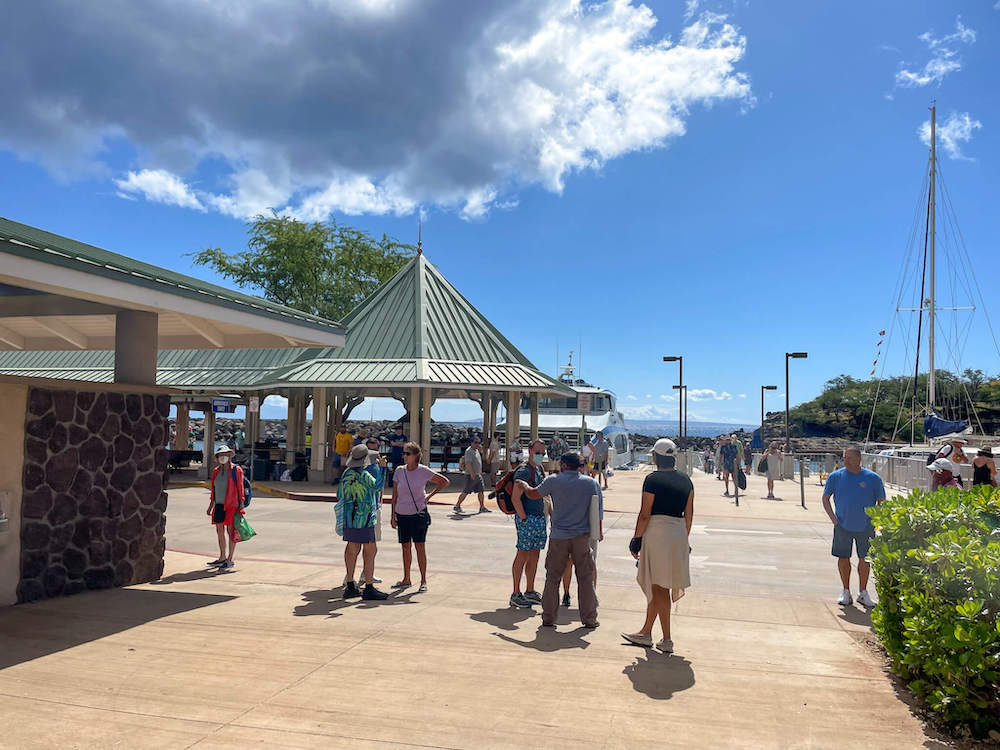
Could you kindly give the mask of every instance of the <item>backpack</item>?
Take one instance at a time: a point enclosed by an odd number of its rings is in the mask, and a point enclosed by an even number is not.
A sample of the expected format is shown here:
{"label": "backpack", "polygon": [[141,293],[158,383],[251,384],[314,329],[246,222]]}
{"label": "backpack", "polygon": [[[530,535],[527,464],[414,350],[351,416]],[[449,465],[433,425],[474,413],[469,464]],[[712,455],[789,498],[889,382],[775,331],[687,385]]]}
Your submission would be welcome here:
{"label": "backpack", "polygon": [[[253,491],[252,486],[245,473],[244,472],[243,477],[244,507],[248,507],[253,497]],[[237,467],[233,464],[231,471],[231,480],[235,483],[237,480]]]}
{"label": "backpack", "polygon": [[[489,498],[497,498],[498,509],[508,515],[513,515],[516,511],[513,504],[512,497],[514,486],[514,475],[518,469],[512,469],[504,474],[496,485],[494,491],[490,493]],[[528,466],[532,483],[536,477],[534,466],[529,463]]]}

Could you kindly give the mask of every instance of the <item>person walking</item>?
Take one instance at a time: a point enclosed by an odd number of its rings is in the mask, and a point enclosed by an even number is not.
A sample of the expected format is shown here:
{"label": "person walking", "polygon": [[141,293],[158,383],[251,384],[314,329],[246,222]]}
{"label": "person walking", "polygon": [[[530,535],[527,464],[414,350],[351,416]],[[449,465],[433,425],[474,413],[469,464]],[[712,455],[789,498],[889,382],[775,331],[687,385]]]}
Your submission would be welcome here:
{"label": "person walking", "polygon": [[495,489],[496,485],[496,477],[500,464],[500,447],[499,438],[500,432],[496,431],[490,441],[488,448],[485,449],[485,455],[481,455],[481,466],[487,479],[488,485],[491,489]]}
{"label": "person walking", "polygon": [[958,470],[954,463],[946,458],[937,458],[930,464],[926,468],[932,472],[932,492],[945,488],[961,488],[957,474]]}
{"label": "person walking", "polygon": [[775,480],[781,478],[781,466],[783,459],[783,455],[776,441],[772,441],[764,454],[764,458],[767,462],[765,472],[767,479],[767,488],[768,490],[767,499],[774,499],[773,489]]}
{"label": "person walking", "polygon": [[396,469],[404,463],[403,458],[403,447],[407,441],[407,437],[404,433],[402,424],[397,424],[394,428],[394,432],[390,440],[390,476],[389,480],[390,488],[392,485],[392,477]]}
{"label": "person walking", "polygon": [[[942,446],[935,454],[935,459],[944,458],[952,462],[955,466],[953,475],[960,488],[963,484],[958,466],[962,464],[969,464],[969,459],[965,454],[963,448],[967,441],[960,438],[955,438]],[[937,489],[937,475],[932,473],[931,486],[931,491]]]}
{"label": "person walking", "polygon": [[[515,484],[511,498],[515,513],[514,521],[517,535],[515,556],[512,567],[513,589],[509,602],[513,607],[529,607],[542,601],[541,596],[535,589],[535,581],[540,552],[546,545],[546,527],[544,499],[533,500],[522,497],[521,487]],[[542,466],[545,456],[545,445],[540,439],[529,444],[528,463],[515,470],[514,479],[523,481],[533,488],[538,486],[545,478],[545,472]],[[525,589],[522,594],[521,585],[522,575],[525,580]]]}
{"label": "person walking", "polygon": [[[417,443],[410,441],[405,444],[403,451],[404,464],[395,470],[392,499],[391,527],[397,530],[398,540],[402,547],[403,577],[393,587],[404,588],[412,585],[410,573],[411,569],[413,547],[415,547],[421,582],[417,592],[427,592],[427,563],[425,546],[427,531],[431,521],[428,506],[429,500],[449,485],[449,480],[420,462],[422,450]],[[430,482],[435,488],[426,495],[426,486]]]}
{"label": "person walking", "polygon": [[599,627],[597,601],[593,575],[594,563],[590,548],[590,508],[592,496],[600,495],[600,486],[592,478],[581,475],[579,469],[583,458],[577,453],[569,453],[560,458],[560,473],[547,476],[535,489],[522,479],[517,482],[526,497],[536,501],[548,496],[552,505],[552,514],[548,553],[545,562],[546,577],[542,600],[542,626],[554,628],[559,601],[559,584],[568,559],[572,559],[577,577],[580,617],[585,628]]}
{"label": "person walking", "polygon": [[[882,502],[885,498],[884,484],[878,474],[861,466],[861,451],[857,448],[849,448],[843,451],[844,466],[830,473],[827,479],[822,498],[823,507],[834,526],[832,554],[837,560],[843,591],[837,603],[845,607],[853,603],[850,588],[852,545],[856,551],[858,559],[857,567],[859,580],[858,603],[867,608],[873,607],[874,603],[867,591],[870,566],[866,559],[875,529],[865,510]],[[831,504],[831,497],[834,501],[835,511]]]}
{"label": "person walking", "polygon": [[722,467],[721,452],[722,442],[718,439],[714,444],[714,463],[716,479],[720,481],[722,480]]}
{"label": "person walking", "polygon": [[453,443],[451,437],[447,437],[445,440],[442,451],[442,460],[441,473],[443,474],[447,472],[451,460],[453,448]]}
{"label": "person walking", "polygon": [[479,437],[474,437],[464,455],[465,485],[453,508],[454,513],[461,513],[463,500],[471,493],[477,492],[479,501],[479,513],[490,512],[485,506],[485,499],[482,455],[480,451],[481,441]]}
{"label": "person walking", "polygon": [[725,483],[725,491],[723,496],[729,497],[729,481],[731,475],[735,486],[737,480],[736,471],[738,468],[738,448],[733,443],[731,436],[723,436],[720,451],[720,467],[723,480]]}
{"label": "person walking", "polygon": [[599,482],[603,482],[603,488],[608,489],[607,475],[609,452],[609,442],[605,439],[603,431],[598,431],[596,441],[593,446],[594,461],[596,476]]}
{"label": "person walking", "polygon": [[561,435],[557,430],[549,446],[548,456],[552,462],[558,461],[562,455],[564,455],[570,451],[569,446],[565,439],[563,439]]}
{"label": "person walking", "polygon": [[216,529],[219,548],[219,558],[207,564],[224,572],[234,568],[234,553],[239,537],[235,529],[236,514],[244,514],[243,508],[245,504],[244,485],[244,475],[241,467],[232,463],[233,450],[223,443],[217,447],[214,455],[217,464],[211,475],[209,504],[206,512]]}
{"label": "person walking", "polygon": [[997,470],[994,461],[991,447],[987,446],[983,446],[978,451],[976,456],[971,462],[973,469],[973,486],[982,485],[988,485],[997,486]]}
{"label": "person walking", "polygon": [[655,647],[665,653],[673,653],[670,617],[671,605],[684,595],[685,589],[690,588],[689,538],[693,522],[694,488],[691,479],[684,473],[676,470],[676,445],[670,439],[662,438],[657,441],[652,451],[656,469],[645,478],[642,489],[641,507],[630,548],[638,563],[637,581],[647,600],[646,618],[641,629],[635,633],[622,633],[623,638],[631,644],[647,647],[653,646],[652,630],[658,616],[663,636]]}
{"label": "person walking", "polygon": [[[347,577],[343,599],[360,597],[364,600],[380,601],[388,598],[388,594],[374,587],[374,563],[377,552],[376,533],[379,506],[386,477],[386,460],[378,456],[373,464],[369,464],[370,450],[366,445],[352,446],[337,492],[338,503],[345,503],[342,509],[343,525],[343,539],[346,543],[344,557]],[[355,581],[355,570],[359,553],[363,559],[364,591],[360,589]]]}

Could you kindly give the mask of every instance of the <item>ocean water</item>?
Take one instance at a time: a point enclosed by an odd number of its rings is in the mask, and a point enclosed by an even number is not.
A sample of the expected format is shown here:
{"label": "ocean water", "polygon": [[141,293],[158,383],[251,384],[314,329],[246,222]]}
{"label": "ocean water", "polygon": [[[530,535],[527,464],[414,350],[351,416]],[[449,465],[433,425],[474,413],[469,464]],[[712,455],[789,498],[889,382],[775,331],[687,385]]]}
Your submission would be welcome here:
{"label": "ocean water", "polygon": [[[687,421],[687,435],[699,437],[714,437],[724,433],[731,433],[742,428],[748,432],[751,432],[759,427],[759,424],[749,424],[714,422],[703,422]],[[626,426],[630,432],[651,436],[675,436],[679,433],[677,421],[632,420],[625,419]]]}

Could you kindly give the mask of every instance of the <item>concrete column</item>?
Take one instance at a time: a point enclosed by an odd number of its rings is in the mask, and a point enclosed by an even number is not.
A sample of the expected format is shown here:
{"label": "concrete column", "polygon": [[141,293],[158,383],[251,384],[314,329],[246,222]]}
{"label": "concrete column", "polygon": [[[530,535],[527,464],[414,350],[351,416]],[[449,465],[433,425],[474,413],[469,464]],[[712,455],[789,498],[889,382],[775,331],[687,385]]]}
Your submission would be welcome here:
{"label": "concrete column", "polygon": [[114,382],[141,385],[156,385],[156,379],[158,328],[158,314],[142,311],[120,311],[116,313],[115,340]]}
{"label": "concrete column", "polygon": [[509,449],[512,443],[518,438],[520,426],[519,421],[520,391],[513,391],[508,394],[507,411],[506,440],[508,451],[508,460],[509,458]]}
{"label": "concrete column", "polygon": [[203,422],[204,426],[203,449],[203,456],[202,467],[199,473],[199,477],[203,479],[209,479],[214,465],[214,454],[215,444],[214,440],[215,426],[215,415],[210,406],[204,414]]}
{"label": "concrete column", "polygon": [[309,477],[310,481],[321,482],[325,479],[325,471],[327,447],[327,390],[323,388],[315,388],[313,394],[313,411],[311,435],[311,453]]}
{"label": "concrete column", "polygon": [[429,464],[431,443],[431,411],[433,403],[433,391],[430,387],[422,390],[422,420],[420,438],[420,442],[427,463]]}
{"label": "concrete column", "polygon": [[[411,387],[410,392],[409,404],[410,420],[408,434],[410,440],[416,441],[420,438],[421,432],[420,412],[421,410],[421,389],[416,387]],[[422,450],[426,450],[427,446],[421,445]]]}
{"label": "concrete column", "polygon": [[491,420],[492,398],[491,394],[484,392],[482,404],[483,412],[483,439],[485,444],[488,445],[491,435]]}
{"label": "concrete column", "polygon": [[189,422],[189,406],[185,404],[177,404],[177,414],[175,424],[175,435],[173,445],[174,450],[183,450],[187,449],[188,442]]}
{"label": "concrete column", "polygon": [[530,395],[530,436],[532,443],[539,438],[539,395],[537,392]]}
{"label": "concrete column", "polygon": [[299,434],[300,428],[298,424],[298,419],[299,413],[297,408],[297,404],[299,397],[298,391],[291,390],[288,395],[287,412],[286,417],[287,421],[286,434],[286,463],[289,468],[293,467],[295,462],[295,453],[299,446]]}

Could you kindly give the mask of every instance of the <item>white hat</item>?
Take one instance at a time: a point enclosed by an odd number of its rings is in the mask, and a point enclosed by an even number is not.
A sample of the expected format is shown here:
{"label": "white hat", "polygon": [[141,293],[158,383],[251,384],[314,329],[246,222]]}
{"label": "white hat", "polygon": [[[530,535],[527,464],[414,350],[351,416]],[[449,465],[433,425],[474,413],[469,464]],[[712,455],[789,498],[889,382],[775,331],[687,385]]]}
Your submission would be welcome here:
{"label": "white hat", "polygon": [[933,471],[948,471],[955,474],[955,466],[953,462],[946,458],[937,458],[927,466],[928,470]]}
{"label": "white hat", "polygon": [[664,456],[673,455],[676,451],[676,446],[674,442],[667,438],[661,438],[657,440],[652,449],[652,453]]}
{"label": "white hat", "polygon": [[233,451],[228,445],[224,444],[220,444],[215,450],[213,454],[217,456],[223,453],[233,453]]}

